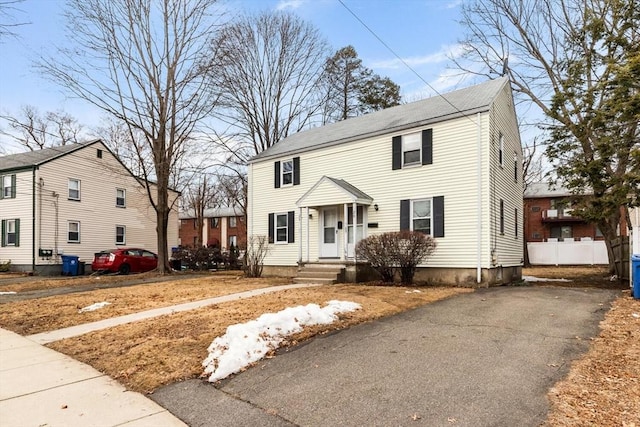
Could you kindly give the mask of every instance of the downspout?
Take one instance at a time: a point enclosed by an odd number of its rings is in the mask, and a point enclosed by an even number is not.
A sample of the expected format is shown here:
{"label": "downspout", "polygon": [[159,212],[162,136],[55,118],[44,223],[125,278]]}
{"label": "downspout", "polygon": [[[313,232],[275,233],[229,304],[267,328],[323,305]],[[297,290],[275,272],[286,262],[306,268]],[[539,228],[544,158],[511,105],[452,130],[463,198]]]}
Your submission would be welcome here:
{"label": "downspout", "polygon": [[481,255],[482,247],[482,169],[482,143],[481,120],[481,114],[479,111],[477,114],[477,213],[477,266],[477,283],[480,284],[482,280],[482,253]]}
{"label": "downspout", "polygon": [[302,244],[303,226],[302,221],[303,217],[302,213],[304,208],[300,207],[299,208],[299,237],[298,242],[299,240],[298,249],[298,267],[302,266]]}
{"label": "downspout", "polygon": [[35,231],[36,223],[36,174],[37,166],[33,166],[32,173],[32,271],[35,272],[36,266],[36,254],[35,250],[36,242],[36,235]]}

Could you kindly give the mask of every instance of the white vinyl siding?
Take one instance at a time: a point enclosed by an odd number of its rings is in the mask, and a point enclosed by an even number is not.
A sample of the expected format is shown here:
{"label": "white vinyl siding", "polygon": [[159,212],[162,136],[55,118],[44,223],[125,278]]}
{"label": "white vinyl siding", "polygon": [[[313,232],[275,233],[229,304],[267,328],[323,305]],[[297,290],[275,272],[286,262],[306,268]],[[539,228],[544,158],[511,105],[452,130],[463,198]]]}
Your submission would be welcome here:
{"label": "white vinyl siding", "polygon": [[7,176],[15,176],[15,181],[17,184],[15,197],[0,199],[0,220],[19,220],[19,226],[16,222],[18,246],[4,246],[0,245],[0,262],[11,261],[12,265],[25,265],[29,268],[32,264],[32,258],[31,243],[33,235],[33,223],[31,219],[33,216],[33,195],[32,191],[33,187],[33,171],[29,169],[27,170],[13,172]]}

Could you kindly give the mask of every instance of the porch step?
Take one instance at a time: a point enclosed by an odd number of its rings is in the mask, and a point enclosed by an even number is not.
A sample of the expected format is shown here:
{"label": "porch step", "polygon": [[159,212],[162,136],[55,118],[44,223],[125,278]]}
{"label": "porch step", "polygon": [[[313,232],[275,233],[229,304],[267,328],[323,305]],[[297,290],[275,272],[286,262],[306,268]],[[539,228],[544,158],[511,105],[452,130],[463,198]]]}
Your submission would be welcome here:
{"label": "porch step", "polygon": [[302,266],[298,271],[297,276],[293,279],[294,283],[312,283],[331,284],[343,281],[345,265],[337,263],[309,263]]}

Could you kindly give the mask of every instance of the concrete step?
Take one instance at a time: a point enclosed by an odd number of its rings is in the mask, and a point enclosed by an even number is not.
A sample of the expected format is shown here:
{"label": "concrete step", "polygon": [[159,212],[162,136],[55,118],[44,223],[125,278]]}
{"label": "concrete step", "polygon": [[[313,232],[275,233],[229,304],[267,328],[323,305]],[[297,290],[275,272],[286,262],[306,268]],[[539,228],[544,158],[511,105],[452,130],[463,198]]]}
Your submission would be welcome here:
{"label": "concrete step", "polygon": [[341,270],[312,270],[304,269],[297,272],[297,277],[304,278],[330,278],[335,279],[341,274]]}

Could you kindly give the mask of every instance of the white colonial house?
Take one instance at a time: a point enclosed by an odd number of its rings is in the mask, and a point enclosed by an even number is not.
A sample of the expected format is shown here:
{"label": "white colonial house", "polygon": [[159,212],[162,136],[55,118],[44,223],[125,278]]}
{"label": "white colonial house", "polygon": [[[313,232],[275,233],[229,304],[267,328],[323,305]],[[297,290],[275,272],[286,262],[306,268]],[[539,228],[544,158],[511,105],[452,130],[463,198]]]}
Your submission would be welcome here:
{"label": "white colonial house", "polygon": [[[2,228],[0,251],[0,262],[10,261],[13,270],[55,274],[61,272],[61,255],[77,255],[80,262],[91,263],[95,252],[120,247],[138,247],[157,252],[156,225],[156,214],[148,199],[144,181],[136,178],[100,140],[68,145],[0,157],[0,217]],[[168,250],[178,245],[178,225],[177,202],[170,216],[168,231]],[[171,191],[170,202],[175,200],[180,193]]]}
{"label": "white colonial house", "polygon": [[323,275],[316,266],[334,265],[337,280],[358,281],[371,277],[365,264],[355,257],[354,243],[372,234],[402,230],[417,230],[433,236],[437,243],[436,251],[417,272],[416,281],[468,285],[505,283],[520,278],[523,261],[522,208],[523,204],[522,157],[520,138],[509,79],[499,78],[468,88],[305,131],[289,136],[255,157],[249,162],[248,237],[268,236],[270,244],[264,264],[264,274],[297,276],[303,280],[317,280]]}

